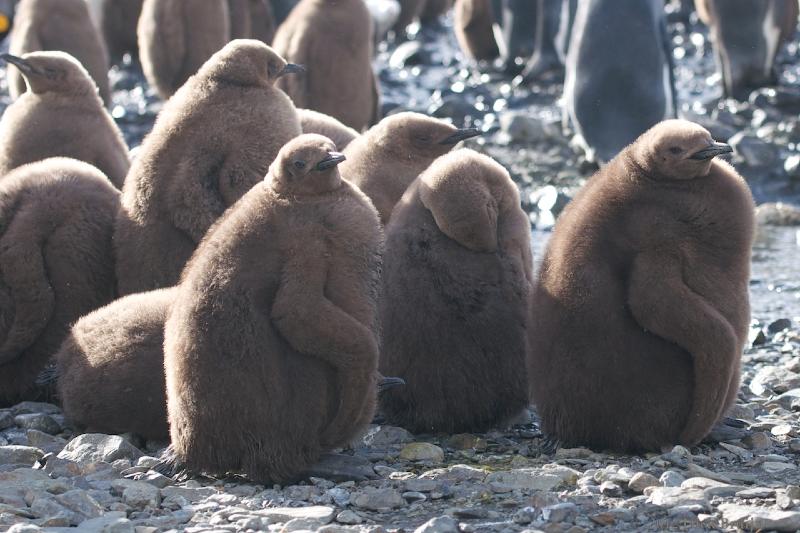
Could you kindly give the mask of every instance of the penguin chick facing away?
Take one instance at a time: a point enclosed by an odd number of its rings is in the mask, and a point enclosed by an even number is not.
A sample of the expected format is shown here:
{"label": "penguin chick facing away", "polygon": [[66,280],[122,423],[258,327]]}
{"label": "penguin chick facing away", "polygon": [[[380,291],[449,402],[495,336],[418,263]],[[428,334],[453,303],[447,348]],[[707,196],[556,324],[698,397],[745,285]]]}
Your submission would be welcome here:
{"label": "penguin chick facing away", "polygon": [[268,45],[272,43],[275,34],[276,28],[270,0],[228,0],[230,24],[230,39],[248,38],[257,39]]}
{"label": "penguin chick facing away", "polygon": [[204,63],[230,40],[230,34],[228,4],[226,0],[206,0],[189,2],[185,0],[144,0],[137,28],[140,59],[145,76],[149,84],[156,89],[163,99],[167,99],[181,87]]}
{"label": "penguin chick facing away", "polygon": [[212,229],[187,266],[165,329],[165,362],[171,442],[176,459],[191,471],[217,473],[240,471],[256,482],[282,483],[295,478],[318,459],[321,452],[345,445],[366,428],[373,416],[376,398],[378,348],[376,310],[384,237],[378,217],[367,197],[340,176],[336,166],[344,159],[329,139],[316,135],[304,135],[287,143],[271,166],[266,181],[254,187]]}
{"label": "penguin chick facing away", "polygon": [[290,99],[273,85],[276,79],[301,70],[298,66],[287,63],[264,43],[254,40],[234,40],[213,56],[163,107],[150,134],[146,137],[127,177],[116,227],[117,275],[120,296],[175,285],[186,262],[213,222],[266,174],[267,168],[284,144],[302,132],[296,111]]}
{"label": "penguin chick facing away", "polygon": [[458,142],[479,135],[478,130],[473,128],[459,129],[444,121],[413,112],[403,112],[385,118],[350,144],[344,152],[348,159],[341,167],[342,175],[357,186],[372,200],[384,224],[389,221],[393,208],[403,195],[409,185],[437,158],[451,150]]}
{"label": "penguin chick facing away", "polygon": [[21,72],[30,90],[6,108],[0,120],[0,179],[13,169],[25,164],[56,156],[68,157],[87,162],[105,173],[117,188],[122,188],[130,164],[128,149],[121,132],[99,98],[96,85],[88,73],[77,60],[63,51],[31,52],[21,57],[2,53],[1,58]]}
{"label": "penguin chick facing away", "polygon": [[114,294],[112,239],[113,220],[119,204],[119,193],[100,171],[88,164],[67,158],[51,158],[17,168],[0,181],[0,404],[12,404],[22,399],[33,386],[38,373],[43,369],[68,333],[72,323],[85,314],[109,302]]}
{"label": "penguin chick facing away", "polygon": [[298,107],[312,109],[329,115],[358,131],[362,131],[379,120],[379,98],[377,82],[372,69],[373,45],[373,24],[371,15],[363,0],[301,0],[277,30],[273,43],[275,50],[289,61],[307,66],[308,72],[302,76],[280,80],[278,86],[286,92]]}
{"label": "penguin chick facing away", "polygon": [[[99,32],[92,21],[85,0],[20,0],[17,4],[13,27],[9,39],[9,53],[20,57],[30,52],[45,51],[63,51],[74,57],[83,65],[94,80],[105,105],[110,104],[110,93],[108,77],[109,62],[108,53]],[[22,72],[12,67],[8,72],[9,91],[13,99],[26,92],[26,84]]]}
{"label": "penguin chick facing away", "polygon": [[166,317],[177,290],[169,288],[126,296],[81,318],[74,326],[54,358],[57,364],[58,394],[66,417],[74,423],[93,432],[116,434],[130,432],[154,441],[166,441],[169,437],[166,413],[166,397],[163,367],[163,334]]}
{"label": "penguin chick facing away", "polygon": [[519,194],[507,171],[491,158],[463,148],[440,157],[411,185],[395,209],[387,228],[387,244],[382,296],[379,307],[382,329],[381,374],[402,377],[407,386],[389,390],[379,398],[381,411],[390,422],[418,433],[443,432],[480,432],[498,426],[521,412],[528,404],[528,385],[525,371],[527,310],[532,278],[532,259],[529,221],[521,207]]}
{"label": "penguin chick facing away", "polygon": [[655,125],[593,176],[561,215],[549,243],[531,304],[529,373],[533,398],[541,418],[543,431],[566,445],[623,451],[658,450],[663,446],[697,444],[733,403],[738,393],[741,352],[747,337],[750,319],[748,293],[750,255],[754,229],[754,204],[747,185],[731,166],[715,157],[732,150],[725,144],[714,142],[706,129],[685,120],[668,120]]}

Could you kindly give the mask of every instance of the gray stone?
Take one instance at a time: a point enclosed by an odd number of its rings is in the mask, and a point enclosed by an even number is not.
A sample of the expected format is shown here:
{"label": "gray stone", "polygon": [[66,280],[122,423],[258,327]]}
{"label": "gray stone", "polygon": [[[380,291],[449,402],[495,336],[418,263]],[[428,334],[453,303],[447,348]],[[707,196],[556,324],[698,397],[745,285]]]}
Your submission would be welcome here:
{"label": "gray stone", "polygon": [[84,490],[74,489],[57,496],[55,498],[57,502],[77,514],[81,516],[83,520],[99,517],[103,514],[104,509],[97,501]]}
{"label": "gray stone", "polygon": [[30,511],[36,518],[62,518],[68,523],[66,524],[75,526],[86,519],[61,504],[50,494],[45,493],[37,495],[30,505]]}
{"label": "gray stone", "polygon": [[20,523],[11,526],[5,533],[37,533],[43,531],[40,527],[34,524],[24,523]]}
{"label": "gray stone", "polygon": [[160,493],[159,488],[145,482],[126,479],[118,479],[111,482],[112,492],[121,496],[124,503],[135,509],[142,509],[146,507],[157,508],[160,501]]}
{"label": "gray stone", "polygon": [[378,426],[370,429],[363,438],[363,442],[365,445],[378,448],[393,445],[409,443],[414,441],[413,435],[405,429],[393,426]]}
{"label": "gray stone", "polygon": [[406,502],[402,497],[400,492],[394,489],[388,488],[376,488],[368,487],[351,495],[351,503],[356,507],[369,510],[378,511],[384,511],[405,506]]}
{"label": "gray stone", "polygon": [[286,507],[261,509],[250,513],[269,519],[269,523],[283,523],[298,518],[314,520],[326,525],[332,521],[336,513],[334,508],[326,506],[311,506],[309,507],[300,507],[292,508]]}
{"label": "gray stone", "polygon": [[29,445],[40,449],[47,453],[59,453],[66,446],[67,442],[65,439],[56,436],[34,429],[29,429],[26,433]]}
{"label": "gray stone", "polygon": [[321,456],[320,460],[305,472],[305,477],[317,477],[337,482],[354,481],[362,481],[377,477],[375,473],[371,462],[364,457],[330,453],[326,453]]}
{"label": "gray stone", "polygon": [[789,470],[793,470],[798,469],[796,465],[790,463],[780,462],[765,462],[760,466],[767,472],[773,474],[784,472]]}
{"label": "gray stone", "polygon": [[769,203],[759,205],[756,210],[756,220],[760,225],[781,226],[796,226],[800,225],[800,208],[790,204],[786,204],[781,202]]}
{"label": "gray stone", "polygon": [[444,461],[444,451],[438,446],[424,442],[414,442],[406,445],[400,452],[400,459],[410,461],[424,461],[438,463]]}
{"label": "gray stone", "polygon": [[446,516],[442,516],[431,519],[417,528],[413,533],[459,533],[458,523],[453,518]]}
{"label": "gray stone", "polygon": [[165,476],[155,471],[150,470],[142,475],[135,480],[140,481],[150,484],[160,489],[169,486],[175,482],[170,478]]}
{"label": "gray stone", "polygon": [[669,470],[671,471],[666,471],[660,476],[659,480],[662,486],[667,487],[679,487],[686,480],[683,476],[676,472]]}
{"label": "gray stone", "polygon": [[52,435],[56,434],[62,431],[61,425],[52,417],[46,414],[38,413],[31,414],[25,414],[17,415],[14,420],[15,424],[23,429],[36,430]]}
{"label": "gray stone", "polygon": [[681,484],[681,488],[687,490],[697,489],[702,490],[707,498],[715,496],[725,497],[732,496],[745,487],[743,487],[721,482],[716,480],[700,477],[694,477],[686,480]]}
{"label": "gray stone", "polygon": [[723,520],[733,526],[748,530],[771,530],[785,532],[793,532],[800,529],[800,512],[794,511],[784,511],[734,504],[721,504],[718,509],[722,512]]}
{"label": "gray stone", "polygon": [[0,465],[9,465],[13,464],[26,465],[30,466],[43,457],[44,455],[43,451],[37,448],[29,446],[10,445],[6,446],[0,446]]}
{"label": "gray stone", "polygon": [[71,460],[77,462],[101,462],[112,463],[118,459],[136,460],[144,454],[120,436],[100,434],[83,434],[71,440],[63,450],[58,454],[59,458]]}
{"label": "gray stone", "polygon": [[680,487],[652,487],[645,490],[645,494],[648,496],[648,503],[662,507],[668,508],[682,506],[699,506],[705,509],[709,506],[704,491],[700,489],[684,489]]}
{"label": "gray stone", "polygon": [[743,490],[741,490],[735,493],[736,497],[744,499],[763,499],[774,498],[775,494],[775,489],[764,487],[757,487]]}
{"label": "gray stone", "polygon": [[736,134],[729,140],[729,144],[733,147],[736,154],[744,159],[748,166],[755,167],[768,167],[774,163],[779,155],[775,146],[762,140],[756,136],[742,131]]}
{"label": "gray stone", "polygon": [[197,503],[218,493],[213,487],[196,487],[174,486],[169,486],[161,489],[161,495],[163,499],[180,497],[191,503]]}
{"label": "gray stone", "polygon": [[520,143],[540,142],[545,140],[550,136],[545,125],[542,120],[532,116],[526,112],[518,111],[505,111],[499,115],[499,122],[501,131],[507,135],[510,141]]}
{"label": "gray stone", "polygon": [[294,518],[286,523],[281,530],[281,533],[286,533],[302,531],[315,531],[324,525],[320,520],[311,518]]}
{"label": "gray stone", "polygon": [[601,493],[605,496],[612,497],[618,497],[622,495],[622,490],[620,486],[615,483],[611,481],[606,481],[601,484],[599,488]]}
{"label": "gray stone", "polygon": [[424,493],[413,491],[407,491],[403,492],[401,496],[408,502],[411,503],[428,500]]}
{"label": "gray stone", "polygon": [[547,491],[552,490],[564,483],[564,479],[560,476],[555,474],[545,473],[541,469],[529,468],[516,469],[518,470],[494,472],[490,474],[486,477],[486,483],[499,483],[507,485],[514,490],[540,490]]}
{"label": "gray stone", "polygon": [[542,516],[544,520],[553,523],[574,522],[578,512],[578,508],[575,504],[567,502],[568,503],[562,503],[542,508]]}
{"label": "gray stone", "polygon": [[40,402],[34,402],[26,401],[15,405],[12,409],[14,415],[39,413],[48,414],[58,414],[62,412],[59,407],[53,404]]}
{"label": "gray stone", "polygon": [[349,525],[360,524],[365,520],[359,515],[351,510],[344,510],[336,515],[336,521],[339,523]]}
{"label": "gray stone", "polygon": [[648,487],[655,486],[659,486],[659,480],[649,473],[639,472],[634,475],[628,483],[628,489],[636,493],[641,494]]}
{"label": "gray stone", "polygon": [[435,469],[427,471],[419,476],[420,479],[427,479],[451,482],[478,481],[483,481],[487,478],[488,471],[483,469],[476,468],[468,465],[458,464],[445,468]]}
{"label": "gray stone", "polygon": [[10,411],[4,410],[0,412],[0,431],[1,431],[14,426],[15,425],[14,418]]}

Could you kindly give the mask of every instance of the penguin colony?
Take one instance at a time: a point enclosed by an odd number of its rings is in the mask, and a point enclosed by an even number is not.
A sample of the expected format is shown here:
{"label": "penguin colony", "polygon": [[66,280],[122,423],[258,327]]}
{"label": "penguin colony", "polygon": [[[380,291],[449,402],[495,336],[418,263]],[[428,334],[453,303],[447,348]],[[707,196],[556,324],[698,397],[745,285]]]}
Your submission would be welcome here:
{"label": "penguin colony", "polygon": [[[743,177],[718,157],[732,150],[699,126],[670,116],[659,13],[637,0],[653,59],[656,98],[635,107],[639,121],[605,137],[601,157],[608,162],[567,207],[555,229],[538,276],[534,276],[529,223],[508,171],[489,157],[455,145],[480,133],[412,112],[378,118],[379,95],[371,65],[374,21],[362,0],[301,0],[287,16],[285,1],[207,0],[190,7],[183,0],[95,1],[71,0],[20,0],[6,60],[14,101],[0,121],[0,403],[41,397],[36,375],[54,362],[57,399],[74,425],[89,431],[128,432],[171,443],[166,461],[175,467],[217,475],[238,471],[261,483],[284,483],[301,477],[326,451],[345,446],[363,432],[379,408],[388,421],[416,432],[478,432],[505,424],[534,403],[547,436],[569,445],[626,451],[656,450],[668,444],[697,445],[730,408],[738,392],[740,356],[749,322],[748,279],[754,223],[752,198]],[[425,25],[453,6],[458,40],[472,60],[531,58],[526,76],[564,67],[570,118],[589,143],[602,124],[600,110],[579,104],[581,93],[606,90],[583,62],[599,33],[591,25],[626,2],[600,0],[519,2],[403,0],[395,34],[417,19]],[[132,165],[122,136],[102,103],[108,103],[108,52],[113,60],[138,54],[146,79],[167,102]],[[702,3],[708,24],[724,25],[729,13],[712,1]],[[554,38],[574,21],[583,29],[566,51]],[[377,393],[382,376],[402,378],[407,384]],[[725,29],[718,30],[716,46],[725,47]],[[727,91],[746,81],[726,78]],[[498,20],[503,29],[495,39],[491,21]]]}

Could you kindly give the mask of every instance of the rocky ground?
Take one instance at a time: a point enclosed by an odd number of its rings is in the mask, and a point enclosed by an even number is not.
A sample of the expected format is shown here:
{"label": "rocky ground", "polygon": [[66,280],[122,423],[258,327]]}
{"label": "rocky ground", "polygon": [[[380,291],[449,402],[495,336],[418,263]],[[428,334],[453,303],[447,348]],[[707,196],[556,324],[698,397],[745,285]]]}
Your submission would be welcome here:
{"label": "rocky ground", "polygon": [[[611,455],[585,449],[561,449],[552,455],[542,454],[543,440],[534,422],[482,435],[412,435],[396,427],[374,426],[354,448],[328,458],[306,481],[286,487],[264,487],[239,479],[199,479],[176,483],[151,470],[164,444],[142,442],[130,435],[75,434],[54,404],[24,403],[0,412],[0,530],[109,532],[212,531],[313,531],[362,533],[401,530],[429,533],[511,532],[800,530],[800,272],[800,236],[794,228],[770,229],[763,227],[755,250],[752,285],[754,322],[743,362],[742,388],[733,417],[743,421],[744,428],[721,435],[725,441],[689,449],[680,447],[647,456]],[[470,146],[489,153],[509,168],[520,187],[534,227],[533,242],[539,256],[555,216],[594,168],[570,145],[568,129],[563,131],[558,103],[561,87],[558,81],[518,87],[496,68],[470,69],[457,52],[448,19],[439,27],[422,29],[413,41],[380,45],[376,63],[384,95],[384,110],[413,109],[481,128],[486,134]],[[796,205],[800,196],[800,56],[796,40],[781,54],[781,86],[756,92],[746,104],[722,101],[706,34],[696,21],[670,15],[682,116],[707,124],[717,138],[737,146],[736,165],[749,181],[760,203],[781,200]],[[140,143],[161,106],[133,64],[114,68],[114,115],[132,147]],[[788,225],[800,223],[799,211],[790,206],[762,208],[761,221]]]}

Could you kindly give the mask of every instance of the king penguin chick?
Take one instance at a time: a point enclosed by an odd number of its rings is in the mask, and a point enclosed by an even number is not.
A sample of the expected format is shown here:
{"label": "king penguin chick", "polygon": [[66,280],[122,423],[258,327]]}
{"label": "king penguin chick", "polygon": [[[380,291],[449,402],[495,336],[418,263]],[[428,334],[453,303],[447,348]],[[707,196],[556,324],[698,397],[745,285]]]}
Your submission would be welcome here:
{"label": "king penguin chick", "polygon": [[11,170],[24,164],[56,156],[70,157],[92,164],[104,173],[118,189],[122,187],[130,165],[128,150],[121,132],[99,98],[97,88],[89,74],[75,58],[63,51],[31,52],[21,57],[5,54],[0,57],[21,72],[30,90],[6,108],[0,120],[0,179]]}
{"label": "king penguin chick", "polygon": [[[108,53],[99,32],[92,21],[85,0],[20,0],[17,5],[14,23],[9,40],[9,53],[18,56],[37,51],[64,51],[76,58],[86,69],[96,83],[101,98],[107,106],[110,102],[110,93],[108,77],[109,62]],[[26,91],[26,84],[21,72],[13,68],[8,71],[9,91],[13,99]]]}
{"label": "king penguin chick", "polygon": [[161,97],[166,100],[182,86],[210,57],[221,49],[230,39],[228,4],[226,0],[206,0],[190,2],[185,0],[144,0],[137,30],[140,58],[143,71],[149,84],[156,89]]}
{"label": "king penguin chick", "polygon": [[33,387],[35,380],[68,333],[72,323],[85,314],[111,301],[114,295],[114,274],[112,245],[113,219],[119,205],[119,193],[103,173],[87,163],[65,158],[52,158],[18,167],[0,181],[0,404],[7,405],[23,399]]}
{"label": "king penguin chick", "polygon": [[344,152],[348,159],[341,166],[342,175],[361,189],[372,201],[379,213],[382,221],[385,225],[390,218],[392,210],[407,188],[434,160],[451,150],[458,142],[479,135],[479,131],[473,128],[459,129],[444,121],[413,112],[403,112],[385,118],[350,144]]}
{"label": "king penguin chick", "polygon": [[278,84],[292,99],[298,107],[312,109],[332,116],[348,126],[361,131],[378,121],[379,105],[378,86],[371,66],[373,41],[372,17],[363,0],[301,0],[278,29],[273,44],[275,50],[289,61],[304,65],[307,69],[306,75],[282,80]]}
{"label": "king penguin chick", "polygon": [[257,40],[234,40],[213,56],[163,107],[150,134],[146,137],[126,179],[115,234],[118,288],[121,296],[175,285],[186,262],[213,222],[255,184],[261,181],[269,165],[284,144],[302,132],[296,111],[290,99],[273,84],[281,76],[301,71],[298,66],[287,63],[268,46]]}
{"label": "king penguin chick", "polygon": [[283,483],[295,479],[318,459],[321,452],[346,445],[369,425],[375,410],[378,350],[376,310],[384,239],[378,216],[370,202],[357,188],[341,178],[336,166],[344,159],[330,140],[318,135],[303,135],[285,145],[271,166],[266,182],[255,186],[210,231],[187,266],[165,328],[165,363],[171,444],[177,462],[192,471],[222,474],[232,471],[244,472],[255,482]]}
{"label": "king penguin chick", "polygon": [[360,135],[357,131],[343,124],[335,118],[328,115],[311,110],[305,109],[297,109],[303,133],[315,133],[330,138],[334,143],[338,150],[344,150],[353,140]]}

